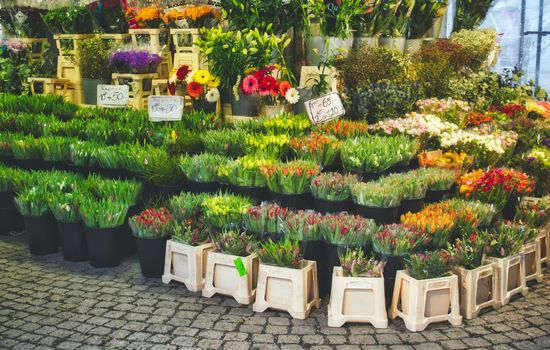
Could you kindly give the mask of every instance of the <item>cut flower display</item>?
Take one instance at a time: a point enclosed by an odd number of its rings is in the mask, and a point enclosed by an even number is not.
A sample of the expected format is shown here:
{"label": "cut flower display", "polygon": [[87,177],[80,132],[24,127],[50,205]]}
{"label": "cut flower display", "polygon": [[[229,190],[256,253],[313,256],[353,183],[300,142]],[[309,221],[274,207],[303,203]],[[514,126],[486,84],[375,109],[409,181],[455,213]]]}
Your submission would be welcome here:
{"label": "cut flower display", "polygon": [[274,105],[285,101],[291,104],[295,104],[299,101],[300,97],[298,90],[292,86],[289,81],[277,79],[275,75],[275,70],[280,67],[273,65],[262,68],[245,76],[240,84],[240,91],[245,95],[251,95],[258,94],[267,105]]}
{"label": "cut flower display", "polygon": [[111,70],[117,73],[135,73],[139,74],[150,73],[155,73],[159,64],[161,63],[162,59],[160,55],[144,50],[118,50],[112,54],[109,60],[109,66]]}
{"label": "cut flower display", "polygon": [[172,228],[171,226],[174,218],[165,207],[157,209],[151,208],[145,210],[138,215],[134,216],[129,219],[129,224],[132,230],[137,237],[151,238],[162,237],[169,235]]}
{"label": "cut flower display", "polygon": [[273,192],[284,194],[302,194],[308,191],[310,181],[312,177],[319,173],[321,167],[313,162],[304,160],[297,160],[285,163],[277,163],[272,165],[268,165],[260,167],[260,170],[264,177],[268,188]]}
{"label": "cut flower display", "polygon": [[356,175],[351,174],[343,175],[339,173],[323,173],[312,178],[310,186],[310,190],[314,198],[330,201],[343,201],[351,198],[351,187],[355,185],[359,181]]}
{"label": "cut flower display", "polygon": [[341,266],[345,277],[382,277],[382,275],[385,263],[377,261],[373,258],[370,258],[365,255],[362,249],[357,249],[353,250],[347,250],[344,254],[339,256]]}

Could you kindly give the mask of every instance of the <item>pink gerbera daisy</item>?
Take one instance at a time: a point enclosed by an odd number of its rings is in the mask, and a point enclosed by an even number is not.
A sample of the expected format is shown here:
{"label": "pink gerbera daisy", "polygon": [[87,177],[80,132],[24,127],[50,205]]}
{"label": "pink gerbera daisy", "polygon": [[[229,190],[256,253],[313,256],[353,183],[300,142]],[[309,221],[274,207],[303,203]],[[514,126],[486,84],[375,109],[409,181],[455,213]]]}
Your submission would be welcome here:
{"label": "pink gerbera daisy", "polygon": [[255,93],[258,92],[259,87],[259,83],[255,76],[253,75],[247,75],[243,80],[241,87],[242,90],[245,94],[250,95]]}

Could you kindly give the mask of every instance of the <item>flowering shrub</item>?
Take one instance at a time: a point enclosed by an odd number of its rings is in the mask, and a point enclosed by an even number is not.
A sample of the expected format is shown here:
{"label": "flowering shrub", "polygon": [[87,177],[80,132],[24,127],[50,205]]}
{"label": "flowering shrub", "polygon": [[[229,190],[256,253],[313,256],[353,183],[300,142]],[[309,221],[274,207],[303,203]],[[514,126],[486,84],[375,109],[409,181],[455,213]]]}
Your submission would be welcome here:
{"label": "flowering shrub", "polygon": [[202,208],[205,219],[207,223],[215,227],[222,228],[233,225],[240,225],[250,206],[251,206],[250,199],[232,195],[220,193],[219,195],[205,197],[202,203]]}
{"label": "flowering shrub", "polygon": [[395,256],[403,256],[426,246],[430,241],[430,237],[422,231],[399,224],[384,225],[374,236],[372,242],[374,251],[379,254]]}
{"label": "flowering shrub", "polygon": [[270,165],[261,166],[260,171],[264,177],[269,190],[276,193],[291,194],[299,194],[306,193],[308,190],[310,181],[313,176],[319,173],[320,167],[313,162],[304,160],[297,160],[285,163],[278,163]]}
{"label": "flowering shrub", "polygon": [[351,187],[355,185],[359,181],[356,175],[351,174],[343,175],[339,173],[322,173],[312,178],[310,186],[310,190],[314,198],[331,201],[343,201],[349,199],[351,196]]}
{"label": "flowering shrub", "polygon": [[256,252],[260,258],[261,263],[273,265],[282,267],[299,268],[302,261],[302,256],[300,252],[299,241],[294,241],[286,237],[282,242],[273,242],[271,239],[267,242],[261,244],[261,248]]}
{"label": "flowering shrub", "polygon": [[163,207],[158,209],[152,208],[144,210],[141,214],[134,216],[129,219],[129,224],[134,234],[138,237],[151,238],[163,237],[170,234],[174,217],[166,208]]}
{"label": "flowering shrub", "polygon": [[244,225],[247,230],[253,233],[261,234],[265,233],[272,234],[280,232],[279,223],[286,218],[287,213],[287,209],[282,207],[275,203],[269,203],[269,204],[252,207],[248,209],[244,219]]}
{"label": "flowering shrub", "polygon": [[450,260],[453,265],[457,265],[470,270],[474,269],[482,265],[482,261],[485,248],[487,244],[487,236],[483,233],[479,234],[474,232],[469,235],[461,239],[456,239],[454,245],[449,242],[446,250],[449,255]]}
{"label": "flowering shrub", "polygon": [[319,223],[319,232],[326,242],[329,242],[333,244],[344,245],[361,246],[367,243],[378,229],[378,227],[374,221],[374,220],[361,217],[357,215],[351,215],[343,213],[337,214],[328,214],[322,217]]}
{"label": "flowering shrub", "polygon": [[404,261],[408,274],[412,277],[418,280],[428,279],[442,277],[448,275],[451,269],[448,252],[441,250],[441,251],[425,252],[421,252],[405,257]]}
{"label": "flowering shrub", "polygon": [[272,65],[258,70],[248,75],[246,75],[240,84],[240,91],[245,95],[249,95],[258,94],[267,105],[274,105],[278,102],[283,102],[285,99],[289,104],[294,104],[298,102],[300,98],[298,90],[292,87],[291,83],[286,80],[278,80],[273,74],[274,70],[279,67]]}
{"label": "flowering shrub", "polygon": [[295,137],[290,140],[290,147],[299,158],[311,160],[322,166],[333,165],[337,162],[339,155],[340,148],[342,144],[336,137],[315,132],[314,132],[309,135],[304,137]]}
{"label": "flowering shrub", "polygon": [[118,73],[135,73],[139,74],[146,73],[152,73],[156,72],[158,66],[162,60],[160,55],[143,50],[128,50],[130,51],[116,50],[111,56],[109,60],[109,66],[112,71]]}
{"label": "flowering shrub", "polygon": [[384,267],[385,263],[376,261],[374,258],[368,258],[364,253],[362,249],[357,249],[353,250],[347,250],[345,254],[339,256],[341,266],[345,277],[382,277]]}
{"label": "flowering shrub", "polygon": [[247,232],[240,232],[234,229],[229,230],[225,228],[221,233],[213,238],[214,243],[217,250],[218,251],[225,254],[240,256],[247,256],[253,253],[255,243],[252,238],[245,233]]}

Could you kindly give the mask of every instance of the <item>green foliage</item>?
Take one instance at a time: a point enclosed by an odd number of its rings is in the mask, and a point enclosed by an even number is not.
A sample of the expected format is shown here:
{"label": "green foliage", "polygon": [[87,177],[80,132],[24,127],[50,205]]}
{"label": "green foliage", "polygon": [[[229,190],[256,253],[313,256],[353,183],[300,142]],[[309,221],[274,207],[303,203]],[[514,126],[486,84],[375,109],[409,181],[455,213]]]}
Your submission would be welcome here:
{"label": "green foliage", "polygon": [[182,222],[175,221],[173,225],[172,230],[173,230],[171,239],[177,242],[194,246],[196,246],[208,243],[211,239],[209,229],[202,220],[186,220]]}
{"label": "green foliage", "polygon": [[38,139],[41,149],[42,159],[49,161],[62,162],[66,162],[70,160],[70,144],[73,140],[69,138],[58,136],[50,136]]}
{"label": "green foliage", "polygon": [[227,158],[223,156],[209,153],[203,153],[195,156],[183,156],[180,158],[179,167],[188,179],[197,182],[215,182],[219,180],[218,171],[219,166],[224,164],[227,162]]}
{"label": "green foliage", "polygon": [[361,0],[356,0],[340,1],[337,6],[334,2],[329,2],[322,0],[305,1],[307,2],[303,6],[306,12],[303,18],[304,22],[304,29],[308,31],[311,25],[310,18],[314,18],[320,22],[320,27],[321,35],[327,37],[334,37],[345,38],[350,36],[352,22],[359,16],[365,13],[369,6],[368,2]]}
{"label": "green foliage", "polygon": [[227,156],[233,158],[239,157],[245,155],[245,143],[246,133],[244,130],[236,129],[223,129],[217,130],[208,131],[201,137],[204,144],[206,151],[215,154]]}
{"label": "green foliage", "polygon": [[145,157],[144,163],[146,164],[144,168],[144,177],[149,181],[157,185],[175,185],[182,184],[185,180],[185,179],[179,168],[177,158],[168,154],[167,150],[152,148],[149,153]]}
{"label": "green foliage", "polygon": [[129,180],[118,180],[104,179],[96,175],[91,175],[86,180],[84,186],[90,190],[97,198],[109,200],[109,201],[123,203],[128,206],[137,204],[141,191],[142,186],[140,182]]}
{"label": "green foliage", "polygon": [[25,189],[18,193],[14,200],[17,208],[21,215],[25,216],[36,217],[41,216],[45,214],[49,211],[48,200],[49,192],[46,186],[36,186]]}
{"label": "green foliage", "polygon": [[49,194],[47,199],[49,208],[57,221],[62,222],[76,223],[81,221],[79,206],[80,202],[85,198],[90,195],[83,192],[76,191],[72,192],[65,192],[56,190]]}
{"label": "green foliage", "polygon": [[53,34],[87,34],[92,32],[91,19],[88,11],[86,7],[76,6],[69,6],[67,7],[61,7],[49,10],[43,17],[45,23]]}
{"label": "green foliage", "polygon": [[494,0],[462,0],[457,2],[457,12],[455,16],[454,30],[458,31],[462,29],[475,29],[481,22],[485,17],[490,7]]}
{"label": "green foliage", "polygon": [[3,112],[22,113],[53,115],[57,116],[61,120],[67,120],[73,117],[76,113],[78,109],[78,106],[73,104],[65,103],[62,96],[52,95],[19,96],[8,94],[0,94],[0,108]]}
{"label": "green foliage", "polygon": [[24,175],[24,173],[22,170],[15,168],[7,167],[0,164],[0,192],[15,192],[16,188],[16,184],[19,183]]}
{"label": "green foliage", "polygon": [[80,214],[83,222],[86,227],[103,229],[119,227],[124,224],[128,208],[127,204],[119,202],[115,202],[109,199],[104,198],[100,199],[92,198],[83,198],[80,204]]}
{"label": "green foliage", "polygon": [[256,252],[260,258],[261,263],[265,264],[278,266],[282,267],[299,268],[301,267],[302,258],[299,241],[294,241],[287,237],[285,239],[279,242],[274,242],[270,239],[266,242],[261,244],[261,248]]}
{"label": "green foliage", "polygon": [[173,215],[174,215],[176,220],[182,221],[193,220],[197,220],[201,216],[202,210],[202,206],[204,199],[208,196],[205,194],[196,194],[188,192],[184,192],[179,195],[172,197],[169,201],[168,208]]}
{"label": "green foliage", "polygon": [[470,236],[466,236],[461,239],[456,239],[455,244],[448,243],[447,251],[453,265],[457,265],[470,270],[474,269],[482,265],[483,254],[487,245],[487,238],[486,232],[480,232],[479,234],[474,232]]}
{"label": "green foliage", "polygon": [[354,185],[351,190],[352,197],[355,203],[363,206],[381,208],[394,208],[399,206],[404,196],[404,191],[402,187],[396,186],[390,182],[381,180],[377,181],[373,181],[365,183],[361,182]]}
{"label": "green foliage", "polygon": [[79,44],[79,50],[76,56],[73,57],[74,63],[80,67],[82,78],[87,79],[92,79],[109,80],[110,76],[110,71],[105,67],[108,67],[111,50],[110,43],[100,38],[89,38],[82,40]]}
{"label": "green foliage", "polygon": [[422,38],[433,25],[436,18],[442,16],[447,5],[447,0],[415,0],[411,15],[409,22],[408,35],[407,37],[413,39]]}
{"label": "green foliage", "polygon": [[13,155],[17,159],[41,159],[41,146],[39,140],[31,136],[22,136],[13,139],[12,148]]}
{"label": "green foliage", "polygon": [[433,252],[418,253],[405,258],[404,263],[410,276],[418,280],[429,279],[441,277],[448,275],[450,272],[451,266],[446,252],[442,251],[435,251]]}
{"label": "green foliage", "polygon": [[229,230],[225,229],[213,238],[213,240],[217,250],[218,251],[225,254],[240,256],[244,257],[249,255],[253,253],[255,243],[252,237],[247,235],[246,232],[239,232],[238,230],[232,229]]}

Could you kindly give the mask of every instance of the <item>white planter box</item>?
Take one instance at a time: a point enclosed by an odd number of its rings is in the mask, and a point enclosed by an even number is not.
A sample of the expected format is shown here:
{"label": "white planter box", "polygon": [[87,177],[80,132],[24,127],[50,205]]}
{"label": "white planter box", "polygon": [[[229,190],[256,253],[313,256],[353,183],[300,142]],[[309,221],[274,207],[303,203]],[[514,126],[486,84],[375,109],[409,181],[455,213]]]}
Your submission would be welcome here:
{"label": "white planter box", "polygon": [[540,229],[540,233],[539,238],[541,246],[541,262],[546,263],[549,267],[550,265],[550,223],[548,223]]}
{"label": "white planter box", "polygon": [[165,267],[162,279],[163,283],[168,283],[173,280],[184,283],[187,289],[194,292],[200,291],[204,288],[206,260],[207,253],[215,250],[214,244],[210,243],[198,246],[193,246],[176,242],[168,239],[166,247]]}
{"label": "white planter box", "polygon": [[479,312],[483,309],[489,307],[499,307],[499,303],[497,297],[497,285],[498,281],[497,276],[497,266],[495,262],[491,262],[472,270],[468,270],[460,267],[458,267],[452,271],[458,276],[460,296],[460,308],[462,316],[467,319],[472,319],[478,316]]}
{"label": "white planter box", "polygon": [[316,261],[302,260],[301,269],[295,269],[262,264],[259,265],[258,280],[258,284],[255,303],[253,305],[254,312],[264,312],[267,308],[286,311],[294,318],[299,319],[306,319],[314,306],[320,308],[320,300],[318,295],[317,274]]}
{"label": "white planter box", "polygon": [[[211,297],[215,294],[219,294],[231,296],[239,303],[244,304],[249,304],[254,301],[257,279],[259,260],[257,254],[252,254],[246,257],[242,257],[216,252],[209,252],[207,258],[206,276],[204,289],[202,291],[203,297]],[[241,277],[235,265],[235,259],[241,258],[247,273]]]}
{"label": "white planter box", "polygon": [[526,282],[533,280],[535,280],[539,283],[543,281],[542,265],[541,260],[541,248],[540,241],[541,240],[537,239],[532,242],[523,245],[522,251],[524,255],[525,265],[525,278]]}
{"label": "white planter box", "polygon": [[528,292],[528,288],[526,287],[525,274],[525,261],[522,253],[508,257],[502,258],[486,257],[484,260],[488,262],[496,262],[498,274],[497,293],[497,299],[500,305],[504,305],[508,304],[512,296],[519,293],[525,296]]}
{"label": "white planter box", "polygon": [[328,327],[340,327],[347,322],[370,323],[377,328],[387,328],[388,324],[388,320],[385,301],[384,278],[352,277],[344,277],[342,267],[334,267],[332,279],[332,286],[329,305],[328,306]]}
{"label": "white planter box", "polygon": [[414,332],[423,330],[431,323],[449,321],[452,325],[457,326],[462,323],[462,317],[460,314],[458,284],[458,277],[454,275],[432,279],[420,280],[413,279],[404,269],[397,272],[390,314],[391,319],[398,317],[403,319],[407,329]]}

